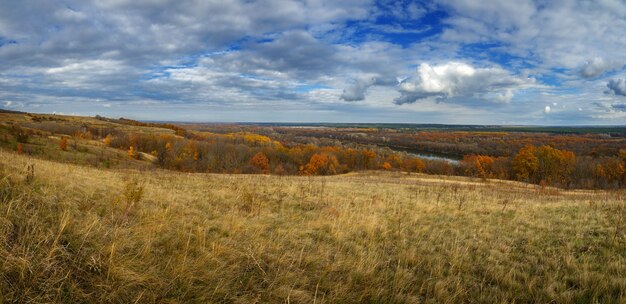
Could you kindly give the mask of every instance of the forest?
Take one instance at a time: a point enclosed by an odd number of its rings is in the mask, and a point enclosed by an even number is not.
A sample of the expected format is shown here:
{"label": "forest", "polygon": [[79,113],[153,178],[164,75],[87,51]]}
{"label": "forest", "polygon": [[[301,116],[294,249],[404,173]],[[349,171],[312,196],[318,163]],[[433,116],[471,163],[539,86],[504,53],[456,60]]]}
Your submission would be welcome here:
{"label": "forest", "polygon": [[[228,124],[181,124],[144,122],[122,118],[114,119],[96,116],[94,120],[103,124],[74,121],[52,115],[30,114],[25,121],[3,125],[6,131],[1,139],[4,145],[22,153],[37,154],[36,147],[29,145],[29,137],[44,137],[60,133],[58,148],[65,151],[69,148],[78,149],[80,142],[97,142],[104,146],[124,151],[130,159],[149,162],[160,168],[185,172],[291,175],[332,175],[365,170],[378,170],[445,175],[467,176],[483,179],[513,180],[541,185],[568,188],[619,188],[626,185],[626,139],[603,134],[563,134],[512,132],[423,131],[415,132],[399,131],[392,129],[264,126]],[[459,162],[419,158],[405,150],[434,152],[461,158]],[[112,160],[102,156],[93,163],[98,166],[110,166]],[[129,129],[118,126],[129,126],[147,129]]]}

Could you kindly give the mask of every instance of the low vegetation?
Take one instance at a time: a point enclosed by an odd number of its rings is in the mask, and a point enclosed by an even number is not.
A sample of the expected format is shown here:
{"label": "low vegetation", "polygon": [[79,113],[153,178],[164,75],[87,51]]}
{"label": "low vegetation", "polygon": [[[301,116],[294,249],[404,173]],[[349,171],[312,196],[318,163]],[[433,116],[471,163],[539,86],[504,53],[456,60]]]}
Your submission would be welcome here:
{"label": "low vegetation", "polygon": [[203,174],[94,168],[42,160],[10,152],[0,152],[0,294],[4,302],[64,302],[133,303],[137,302],[328,303],[384,302],[389,303],[481,302],[486,303],[537,302],[617,303],[626,301],[626,193],[622,191],[601,192],[569,191],[512,182],[404,174],[396,172],[373,172],[325,177]]}

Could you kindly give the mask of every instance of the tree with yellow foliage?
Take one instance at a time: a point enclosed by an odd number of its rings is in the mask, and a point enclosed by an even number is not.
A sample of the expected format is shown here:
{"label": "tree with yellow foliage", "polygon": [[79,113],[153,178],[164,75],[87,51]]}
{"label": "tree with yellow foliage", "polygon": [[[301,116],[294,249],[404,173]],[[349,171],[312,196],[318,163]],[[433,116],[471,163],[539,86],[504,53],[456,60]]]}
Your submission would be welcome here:
{"label": "tree with yellow foliage", "polygon": [[568,182],[575,163],[575,154],[569,151],[561,150],[545,145],[537,148],[533,146],[527,145],[521,149],[514,157],[512,161],[512,169],[517,180],[529,182],[566,185]]}
{"label": "tree with yellow foliage", "polygon": [[129,157],[134,159],[138,159],[138,151],[131,145],[128,150],[128,155]]}
{"label": "tree with yellow foliage", "polygon": [[522,148],[519,151],[513,158],[512,163],[512,167],[513,173],[515,177],[518,181],[531,182],[536,176],[539,164],[539,161],[535,153],[536,148],[531,145],[527,145]]}
{"label": "tree with yellow foliage", "polygon": [[539,180],[544,180],[550,184],[559,184],[563,185],[567,184],[575,162],[575,155],[573,152],[556,149],[546,145],[536,148],[535,156],[536,154],[538,161],[538,170]]}

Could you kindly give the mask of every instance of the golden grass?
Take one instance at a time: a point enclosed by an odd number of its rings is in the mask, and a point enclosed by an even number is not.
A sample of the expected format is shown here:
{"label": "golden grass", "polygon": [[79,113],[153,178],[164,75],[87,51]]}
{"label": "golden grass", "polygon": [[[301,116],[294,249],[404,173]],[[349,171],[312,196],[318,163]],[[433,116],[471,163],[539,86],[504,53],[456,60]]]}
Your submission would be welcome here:
{"label": "golden grass", "polygon": [[[284,302],[291,303],[446,303],[469,302],[494,303],[528,302],[583,303],[620,303],[626,300],[626,193],[542,189],[517,183],[385,173],[365,173],[326,177],[287,177],[252,175],[185,174],[167,171],[108,170],[44,161],[1,151],[0,156],[1,172],[0,210],[0,295],[5,302],[98,302],[131,303],[135,302],[250,303]],[[28,165],[34,165],[34,176],[28,176]]]}

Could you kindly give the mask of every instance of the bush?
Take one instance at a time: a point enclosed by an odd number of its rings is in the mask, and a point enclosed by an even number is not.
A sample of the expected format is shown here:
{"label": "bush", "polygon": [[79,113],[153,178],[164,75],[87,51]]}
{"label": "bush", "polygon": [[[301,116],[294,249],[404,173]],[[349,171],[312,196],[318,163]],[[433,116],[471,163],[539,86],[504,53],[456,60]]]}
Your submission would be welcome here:
{"label": "bush", "polygon": [[18,126],[14,125],[13,124],[9,130],[10,134],[15,138],[17,142],[22,143],[27,143],[29,138],[29,132],[26,130]]}
{"label": "bush", "polygon": [[67,149],[68,141],[66,137],[62,137],[60,141],[59,146],[61,150],[66,151]]}

